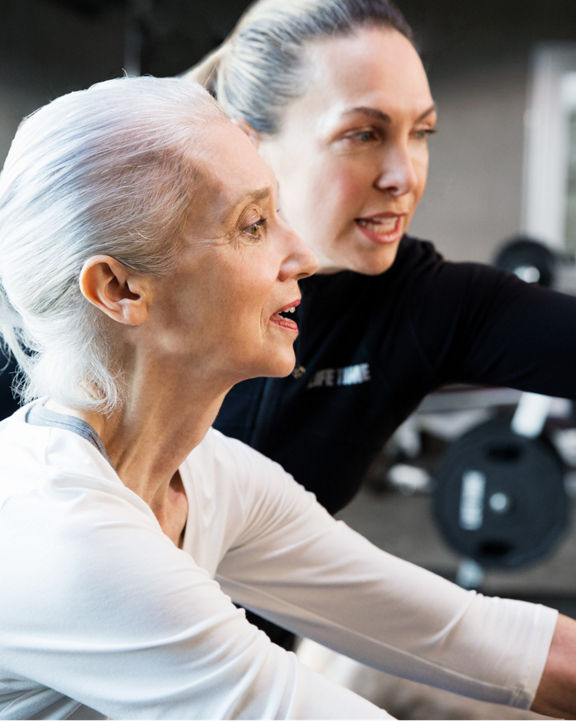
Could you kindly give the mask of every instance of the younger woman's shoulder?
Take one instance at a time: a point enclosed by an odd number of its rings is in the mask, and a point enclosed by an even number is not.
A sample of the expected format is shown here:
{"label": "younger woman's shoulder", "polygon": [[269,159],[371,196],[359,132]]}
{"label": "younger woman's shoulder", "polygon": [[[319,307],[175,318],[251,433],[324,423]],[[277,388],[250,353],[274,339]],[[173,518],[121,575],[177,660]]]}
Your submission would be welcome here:
{"label": "younger woman's shoulder", "polygon": [[433,242],[412,236],[405,235],[402,240],[399,246],[397,256],[391,270],[410,269],[435,266],[446,263],[446,261],[442,253],[438,250]]}

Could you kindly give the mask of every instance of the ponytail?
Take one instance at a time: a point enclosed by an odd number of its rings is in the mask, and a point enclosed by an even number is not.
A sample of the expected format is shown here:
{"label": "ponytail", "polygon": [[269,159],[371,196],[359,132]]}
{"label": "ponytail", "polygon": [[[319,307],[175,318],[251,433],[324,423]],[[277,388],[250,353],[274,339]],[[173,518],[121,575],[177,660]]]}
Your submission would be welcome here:
{"label": "ponytail", "polygon": [[200,84],[214,96],[217,94],[216,89],[218,77],[223,58],[227,53],[230,41],[227,41],[211,52],[198,64],[183,74],[182,77],[187,80],[191,80]]}
{"label": "ponytail", "polygon": [[412,31],[402,14],[390,0],[256,0],[247,10],[224,43],[183,76],[201,84],[213,95],[231,119],[244,119],[257,133],[273,135],[279,130],[285,108],[296,98],[305,93],[307,82],[307,52],[309,44],[319,39],[350,35],[360,26],[394,28],[413,43]]}
{"label": "ponytail", "polygon": [[31,361],[31,356],[25,352],[22,338],[21,317],[12,305],[1,282],[0,283],[0,343],[1,351],[5,357],[5,361],[0,367],[0,373],[4,372],[11,364],[11,357],[15,360],[20,370],[14,377],[12,384],[12,390],[18,394],[22,387],[25,373],[23,369],[27,369]]}

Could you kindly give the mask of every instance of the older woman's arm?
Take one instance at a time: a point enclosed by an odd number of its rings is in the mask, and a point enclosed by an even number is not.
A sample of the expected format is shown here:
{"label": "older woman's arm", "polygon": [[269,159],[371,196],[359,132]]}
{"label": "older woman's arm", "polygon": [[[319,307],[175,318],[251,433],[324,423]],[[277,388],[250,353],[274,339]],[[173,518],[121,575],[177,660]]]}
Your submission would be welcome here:
{"label": "older woman's arm", "polygon": [[[513,600],[485,597],[473,591],[467,591],[432,573],[383,552],[344,524],[333,519],[277,466],[242,445],[234,451],[238,465],[233,475],[243,487],[237,496],[243,501],[248,519],[236,528],[244,527],[219,565],[218,577],[226,591],[237,601],[268,619],[381,670],[483,700],[525,708],[532,705],[546,665],[558,613],[544,606]],[[225,443],[218,453],[221,460],[226,450]]]}
{"label": "older woman's arm", "polygon": [[531,709],[537,713],[565,718],[574,718],[576,703],[576,625],[572,619],[560,615],[556,627],[545,668]]}
{"label": "older woman's arm", "polygon": [[386,712],[302,665],[295,656],[274,645],[265,634],[247,622],[244,611],[234,606],[213,577],[214,566],[226,550],[240,500],[210,444],[194,453],[201,466],[183,467],[190,508],[184,550],[179,550],[163,532],[153,512],[139,496],[126,488],[104,456],[88,440],[66,429],[25,423],[25,408],[3,425],[0,441],[6,473],[0,488],[0,645],[0,718],[95,718],[94,711],[112,718],[205,718],[295,719],[316,718],[387,718]]}
{"label": "older woman's arm", "polygon": [[[386,712],[352,692],[333,683],[301,664],[294,655],[274,645],[264,634],[246,621],[244,612],[235,607],[216,582],[188,554],[178,550],[163,533],[144,503],[127,489],[79,474],[74,477],[55,476],[53,492],[46,490],[41,501],[28,497],[6,504],[0,511],[0,548],[12,548],[0,560],[0,574],[4,582],[0,603],[2,623],[2,650],[0,666],[0,718],[94,718],[93,709],[108,718],[153,719],[317,719],[388,718]],[[30,533],[30,527],[43,529],[40,535]]]}

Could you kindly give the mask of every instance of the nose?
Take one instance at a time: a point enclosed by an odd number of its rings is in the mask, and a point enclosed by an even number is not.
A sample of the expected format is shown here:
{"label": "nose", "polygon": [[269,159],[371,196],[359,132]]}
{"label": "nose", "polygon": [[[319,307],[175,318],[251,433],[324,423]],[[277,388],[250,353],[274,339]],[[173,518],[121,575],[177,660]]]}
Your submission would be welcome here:
{"label": "nose", "polygon": [[417,176],[414,161],[410,154],[409,149],[405,143],[398,142],[391,147],[389,147],[380,159],[380,163],[374,185],[378,190],[387,192],[394,196],[401,196],[411,191],[415,186],[417,182]]}
{"label": "nose", "polygon": [[283,226],[285,255],[280,267],[279,275],[279,279],[283,281],[293,279],[299,280],[313,274],[318,268],[318,260],[313,252],[297,234],[284,222],[280,221]]}

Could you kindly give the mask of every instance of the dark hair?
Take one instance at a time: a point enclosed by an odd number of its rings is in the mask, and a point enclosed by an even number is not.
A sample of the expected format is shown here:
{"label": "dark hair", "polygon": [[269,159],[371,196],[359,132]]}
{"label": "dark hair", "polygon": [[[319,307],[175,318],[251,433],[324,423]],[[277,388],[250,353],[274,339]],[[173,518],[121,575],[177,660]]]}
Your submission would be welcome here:
{"label": "dark hair", "polygon": [[388,0],[257,0],[243,15],[230,35],[223,44],[185,75],[200,83],[210,91],[231,118],[244,118],[258,133],[273,134],[279,130],[282,112],[291,100],[305,93],[305,45],[317,39],[346,36],[363,26],[382,26],[398,31],[413,43],[412,30],[400,11]]}

